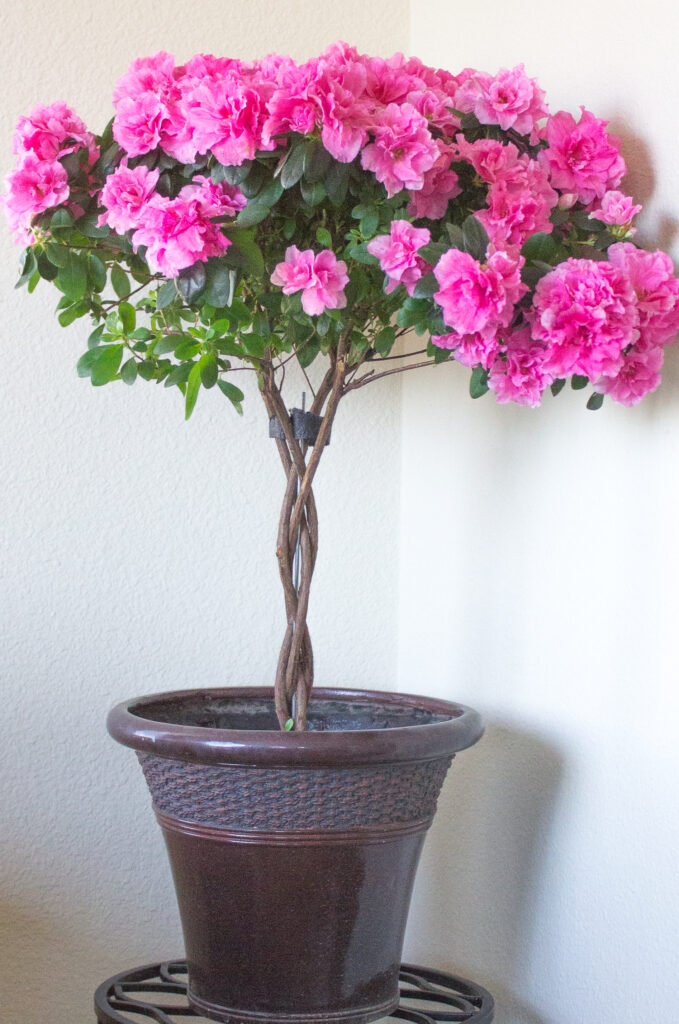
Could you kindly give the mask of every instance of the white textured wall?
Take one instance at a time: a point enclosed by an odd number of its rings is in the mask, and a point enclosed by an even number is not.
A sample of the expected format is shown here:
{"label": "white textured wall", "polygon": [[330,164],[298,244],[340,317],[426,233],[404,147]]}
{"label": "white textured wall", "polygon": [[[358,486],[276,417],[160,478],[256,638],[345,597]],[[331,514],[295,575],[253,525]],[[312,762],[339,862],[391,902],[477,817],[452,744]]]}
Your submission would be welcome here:
{"label": "white textured wall", "polygon": [[[80,1024],[90,1020],[94,986],[115,971],[182,950],[165,853],[134,756],[106,736],[104,718],[112,703],[139,693],[188,686],[270,682],[283,623],[274,549],[282,475],[257,397],[250,388],[242,421],[217,392],[202,396],[190,424],[184,423],[180,396],[144,383],[93,388],[74,373],[88,327],[59,328],[52,312],[58,295],[42,283],[33,297],[13,291],[18,253],[0,229],[0,366],[0,679],[2,715],[0,810],[0,1015],[6,1024]],[[57,11],[48,2],[0,5],[3,95],[0,105],[0,167],[4,176],[13,163],[9,140],[16,118],[37,103],[65,99],[98,131],[109,120],[112,86],[133,57],[165,48],[184,60],[197,51],[254,58],[275,49],[305,59],[339,37],[384,56],[407,45],[407,3],[315,0],[161,0],[63,1]],[[399,456],[399,385],[386,382],[367,399],[347,400],[318,479],[322,543],[310,617],[321,682],[394,688],[396,671],[395,601]]]}
{"label": "white textured wall", "polygon": [[[676,865],[679,830],[677,715],[677,623],[679,615],[679,351],[671,351],[661,391],[632,411],[606,404],[600,413],[586,412],[581,394],[566,392],[536,411],[496,406],[491,395],[473,403],[466,393],[468,372],[454,365],[404,378],[401,531],[400,686],[465,700],[485,713],[487,738],[455,763],[420,873],[407,950],[409,957],[463,970],[496,992],[501,1024],[628,1024],[645,1019],[677,1020],[676,998],[679,885]],[[412,0],[411,49],[425,60],[455,70],[470,65],[491,71],[523,61],[547,91],[552,110],[587,107],[612,120],[634,169],[627,183],[647,203],[643,235],[671,247],[676,258],[679,181],[675,130],[679,83],[675,64],[679,14],[670,3],[575,0],[567,5],[511,0],[482,5]]]}

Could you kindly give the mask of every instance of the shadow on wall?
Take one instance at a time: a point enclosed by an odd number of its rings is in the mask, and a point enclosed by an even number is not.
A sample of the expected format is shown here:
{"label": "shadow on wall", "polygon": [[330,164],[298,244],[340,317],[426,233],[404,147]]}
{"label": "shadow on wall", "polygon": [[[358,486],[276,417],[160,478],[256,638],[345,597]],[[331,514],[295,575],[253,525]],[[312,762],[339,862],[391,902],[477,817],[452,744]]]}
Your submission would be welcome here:
{"label": "shadow on wall", "polygon": [[441,796],[436,822],[427,841],[413,901],[406,939],[406,959],[457,972],[487,987],[496,999],[498,1018],[506,1024],[545,1024],[542,1018],[519,1000],[521,986],[535,941],[533,933],[535,906],[562,769],[561,754],[538,737],[500,722],[490,722],[480,746],[456,760]]}

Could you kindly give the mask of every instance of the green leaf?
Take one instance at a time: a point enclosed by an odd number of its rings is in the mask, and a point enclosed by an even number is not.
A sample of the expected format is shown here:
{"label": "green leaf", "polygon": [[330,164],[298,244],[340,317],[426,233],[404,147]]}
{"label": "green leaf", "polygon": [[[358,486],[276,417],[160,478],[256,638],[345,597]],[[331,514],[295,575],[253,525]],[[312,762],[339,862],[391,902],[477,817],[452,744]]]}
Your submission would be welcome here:
{"label": "green leaf", "polygon": [[76,369],[77,375],[81,378],[89,377],[94,363],[98,356],[99,349],[93,347],[81,356],[76,365]]}
{"label": "green leaf", "polygon": [[[255,230],[242,230],[230,229],[228,234],[233,243],[221,261],[221,265],[231,270],[240,269],[259,277],[263,276],[265,271],[263,254],[260,248],[254,240]],[[234,278],[234,290],[236,283]]]}
{"label": "green leaf", "polygon": [[318,355],[320,350],[319,345],[317,341],[310,340],[297,350],[297,357],[299,364],[302,368],[306,368],[311,365]]}
{"label": "green leaf", "polygon": [[250,202],[244,209],[240,211],[235,221],[235,225],[240,228],[247,228],[258,224],[267,218],[270,212],[270,207],[258,201],[256,202]]}
{"label": "green leaf", "polygon": [[432,265],[436,265],[443,254],[448,251],[452,246],[442,242],[430,243],[418,249],[418,255],[428,263]]}
{"label": "green leaf", "polygon": [[426,318],[430,305],[429,300],[423,299],[407,298],[403,304],[397,315],[397,323],[399,327],[406,328],[411,327],[419,323]]}
{"label": "green leaf", "polygon": [[136,325],[136,314],[132,305],[127,302],[121,302],[118,307],[118,316],[122,322],[124,334],[130,335],[134,330]]}
{"label": "green leaf", "polygon": [[302,197],[305,203],[312,207],[317,206],[325,198],[326,194],[325,185],[320,181],[309,181],[302,179],[300,186]]}
{"label": "green leaf", "polygon": [[123,353],[123,344],[101,346],[90,351],[95,357],[92,364],[90,377],[93,386],[102,386],[114,380],[117,376]]}
{"label": "green leaf", "polygon": [[61,311],[58,315],[58,321],[62,327],[67,327],[80,316],[84,315],[87,311],[87,307],[83,310],[79,310],[79,304],[77,303]]}
{"label": "green leaf", "polygon": [[332,237],[330,232],[325,227],[319,227],[316,231],[316,240],[325,248],[332,249]]}
{"label": "green leaf", "polygon": [[301,144],[293,144],[280,167],[280,178],[283,188],[287,190],[294,186],[301,178],[304,171],[305,145]]}
{"label": "green leaf", "polygon": [[88,338],[88,349],[94,348],[100,344],[104,332],[105,326],[104,324],[99,324],[90,334]]}
{"label": "green leaf", "polygon": [[189,419],[195,407],[201,384],[201,369],[200,362],[196,362],[192,367],[188,377],[185,398],[185,420]]}
{"label": "green leaf", "polygon": [[156,375],[156,367],[152,360],[143,360],[137,364],[139,376],[146,381],[153,379]]}
{"label": "green leaf", "polygon": [[201,382],[204,388],[209,389],[216,385],[218,374],[218,366],[215,354],[208,354],[199,359]]}
{"label": "green leaf", "polygon": [[131,290],[127,274],[118,264],[114,264],[111,270],[111,282],[114,290],[119,298],[126,298],[129,294]]}
{"label": "green leaf", "polygon": [[241,165],[236,166],[217,164],[212,168],[211,175],[212,182],[218,183],[222,181],[226,181],[232,185],[238,185],[242,183],[248,175],[252,167],[252,161],[244,161]]}
{"label": "green leaf", "polygon": [[48,259],[44,252],[37,257],[38,270],[42,278],[48,281],[52,281],[56,278],[58,271],[57,267]]}
{"label": "green leaf", "polygon": [[279,178],[271,180],[270,182],[261,189],[257,196],[257,203],[266,206],[271,209],[282,196],[284,190]]}
{"label": "green leaf", "polygon": [[345,199],[348,189],[350,170],[350,165],[333,160],[330,165],[324,178],[324,182],[327,194],[334,207],[338,207],[342,205]]}
{"label": "green leaf", "polygon": [[252,319],[252,312],[248,306],[241,300],[235,297],[230,304],[229,308],[229,312],[237,319],[240,324],[248,324]]}
{"label": "green leaf", "polygon": [[359,224],[359,229],[364,237],[372,237],[377,229],[379,222],[379,212],[376,208],[372,207],[361,217]]}
{"label": "green leaf", "polygon": [[446,224],[446,229],[450,242],[450,246],[462,250],[465,248],[463,230],[459,225],[453,224]]}
{"label": "green leaf", "polygon": [[89,214],[79,219],[77,223],[77,230],[87,237],[94,239],[107,237],[110,233],[109,227],[105,225],[101,226],[98,225],[98,215],[94,214]]}
{"label": "green leaf", "polygon": [[192,360],[200,351],[200,343],[188,337],[187,339],[179,342],[175,348],[175,355],[177,359],[184,360]]}
{"label": "green leaf", "polygon": [[528,261],[539,261],[551,265],[556,261],[558,250],[557,243],[551,234],[547,234],[543,232],[539,232],[530,236],[524,244],[521,250],[521,255]]}
{"label": "green leaf", "polygon": [[59,231],[72,228],[73,224],[73,216],[67,209],[61,208],[55,211],[50,220],[50,231]]}
{"label": "green leaf", "polygon": [[20,258],[20,276],[15,286],[17,289],[29,281],[38,268],[38,263],[35,254],[31,248],[26,248],[23,252]]}
{"label": "green leaf", "polygon": [[331,155],[325,148],[319,139],[311,144],[306,144],[304,155],[304,177],[311,182],[322,181],[328,170],[333,159]]}
{"label": "green leaf", "polygon": [[131,358],[126,362],[121,366],[120,374],[121,379],[125,384],[130,385],[134,383],[137,377],[138,371],[137,362],[134,358]]}
{"label": "green leaf", "polygon": [[586,404],[586,408],[590,410],[597,410],[601,408],[603,404],[604,400],[604,396],[602,393],[594,392],[589,398]]}
{"label": "green leaf", "polygon": [[167,308],[178,296],[177,290],[173,279],[164,283],[159,289],[156,296],[156,309],[161,310]]}
{"label": "green leaf", "polygon": [[353,259],[360,263],[368,265],[374,265],[378,263],[378,259],[367,250],[368,242],[363,242],[358,245],[352,247],[349,251],[348,255]]}
{"label": "green leaf", "polygon": [[471,215],[463,221],[462,230],[465,251],[478,261],[484,261],[489,242],[489,238],[485,228],[475,216]]}
{"label": "green leaf", "polygon": [[391,326],[386,326],[379,331],[374,341],[374,349],[380,356],[388,355],[392,348],[395,342],[395,329]]}
{"label": "green leaf", "polygon": [[241,333],[239,336],[240,341],[246,353],[255,358],[262,358],[267,347],[267,340],[254,333]]}
{"label": "green leaf", "polygon": [[260,163],[254,162],[248,175],[240,185],[240,189],[247,199],[250,199],[259,193],[265,182],[268,178],[268,170]]}
{"label": "green leaf", "polygon": [[231,402],[239,415],[243,415],[242,404],[244,397],[244,393],[237,387],[228,381],[218,380],[217,384],[222,392]]}
{"label": "green leaf", "polygon": [[585,388],[590,382],[586,376],[574,374],[571,378],[571,388],[574,390],[580,390]]}
{"label": "green leaf", "polygon": [[164,386],[168,387],[185,383],[193,367],[193,363],[187,362],[174,367],[170,372],[164,382]]}
{"label": "green leaf", "polygon": [[59,270],[56,280],[58,286],[68,298],[75,300],[81,299],[87,291],[87,273],[85,260],[81,255],[72,250],[68,249],[64,265]]}
{"label": "green leaf", "polygon": [[197,262],[191,266],[182,270],[176,279],[177,288],[187,304],[191,304],[204,290],[206,283],[206,269],[203,262]]}
{"label": "green leaf", "polygon": [[94,291],[101,292],[105,287],[107,279],[107,275],[106,268],[102,260],[94,253],[88,253],[87,259],[88,267],[88,276]]}
{"label": "green leaf", "polygon": [[47,259],[56,267],[63,268],[66,264],[68,260],[70,250],[56,242],[48,242],[45,251]]}
{"label": "green leaf", "polygon": [[564,378],[558,378],[550,385],[550,389],[553,396],[557,396],[561,391],[565,385],[566,381]]}
{"label": "green leaf", "polygon": [[439,284],[433,273],[429,273],[421,278],[417,281],[413,291],[414,298],[429,298],[435,294],[439,289]]}
{"label": "green leaf", "polygon": [[480,366],[478,366],[473,369],[470,379],[470,384],[469,389],[471,397],[475,399],[482,397],[488,390],[488,371]]}
{"label": "green leaf", "polygon": [[217,308],[227,306],[231,301],[235,287],[236,275],[235,271],[215,262],[208,265],[206,273],[206,286],[203,296],[205,302]]}
{"label": "green leaf", "polygon": [[284,728],[285,728],[285,731],[292,731],[294,728],[294,718],[290,718],[286,720]]}

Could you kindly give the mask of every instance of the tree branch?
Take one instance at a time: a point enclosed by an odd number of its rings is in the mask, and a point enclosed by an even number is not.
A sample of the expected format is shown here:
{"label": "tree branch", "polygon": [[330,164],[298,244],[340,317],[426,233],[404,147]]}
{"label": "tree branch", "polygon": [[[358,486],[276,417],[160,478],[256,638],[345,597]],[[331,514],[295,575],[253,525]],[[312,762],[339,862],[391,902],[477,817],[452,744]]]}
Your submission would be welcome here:
{"label": "tree branch", "polygon": [[432,359],[396,368],[376,374],[372,371],[352,382],[345,385],[343,392],[345,394],[352,390],[357,389],[374,382],[380,379],[391,375],[405,372],[423,367],[437,365],[435,360]]}

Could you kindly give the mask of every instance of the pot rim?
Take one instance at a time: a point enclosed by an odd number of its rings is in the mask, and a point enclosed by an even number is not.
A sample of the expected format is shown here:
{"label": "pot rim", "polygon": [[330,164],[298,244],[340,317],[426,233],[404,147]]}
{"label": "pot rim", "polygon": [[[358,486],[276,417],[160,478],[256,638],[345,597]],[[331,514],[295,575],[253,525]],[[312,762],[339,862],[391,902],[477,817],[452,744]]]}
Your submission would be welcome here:
{"label": "pot rim", "polygon": [[149,694],[120,703],[110,711],[107,720],[108,731],[115,740],[138,751],[165,758],[200,764],[305,767],[321,767],[418,761],[450,756],[476,743],[484,731],[481,716],[470,707],[454,702],[412,694],[344,688],[313,688],[317,698],[371,702],[422,709],[449,716],[443,721],[375,729],[292,732],[273,730],[223,729],[162,722],[143,717],[143,708],[164,699],[173,701],[200,696],[244,698],[252,697],[273,698],[273,687],[247,686],[190,689]]}

